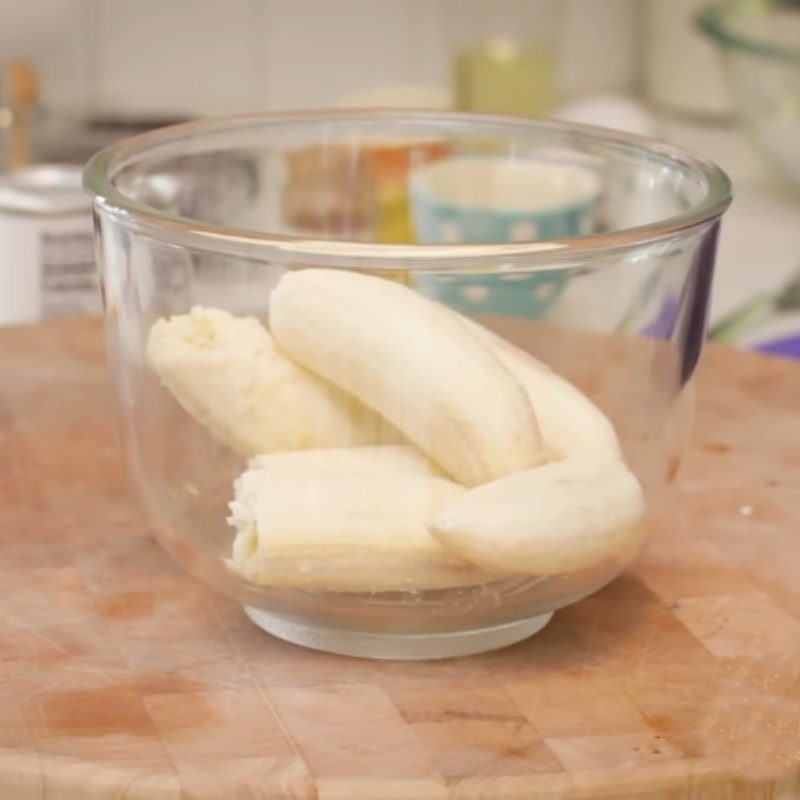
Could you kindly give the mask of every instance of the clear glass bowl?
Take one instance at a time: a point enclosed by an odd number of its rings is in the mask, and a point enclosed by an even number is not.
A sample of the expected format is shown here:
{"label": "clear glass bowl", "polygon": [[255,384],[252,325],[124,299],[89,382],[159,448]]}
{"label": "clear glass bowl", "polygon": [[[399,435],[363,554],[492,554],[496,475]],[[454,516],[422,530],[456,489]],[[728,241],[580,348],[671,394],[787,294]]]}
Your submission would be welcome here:
{"label": "clear glass bowl", "polygon": [[110,362],[116,382],[130,473],[162,546],[194,575],[239,602],[259,626],[288,640],[328,651],[377,657],[432,658],[479,652],[519,641],[544,626],[554,611],[597,590],[621,572],[661,513],[691,423],[691,381],[703,342],[720,216],[730,202],[730,182],[715,165],[668,145],[606,130],[540,120],[445,113],[358,111],[264,115],[190,123],[145,134],[102,151],[88,164],[85,182],[94,199]]}
{"label": "clear glass bowl", "polygon": [[754,144],[778,176],[800,190],[800,7],[797,3],[781,1],[751,3],[738,0],[713,4],[698,15],[698,25],[719,47],[734,104]]}

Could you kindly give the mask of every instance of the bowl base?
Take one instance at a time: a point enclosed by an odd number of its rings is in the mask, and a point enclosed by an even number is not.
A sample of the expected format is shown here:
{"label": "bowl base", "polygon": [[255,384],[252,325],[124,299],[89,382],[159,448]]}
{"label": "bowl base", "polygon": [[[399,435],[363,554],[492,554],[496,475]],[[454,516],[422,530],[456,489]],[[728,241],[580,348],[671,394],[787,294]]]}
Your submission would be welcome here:
{"label": "bowl base", "polygon": [[544,628],[553,616],[552,611],[519,621],[475,630],[426,634],[377,634],[337,629],[319,628],[291,622],[271,613],[244,605],[245,614],[261,629],[283,640],[311,649],[342,655],[385,660],[431,660],[472,655],[505,647],[526,639]]}

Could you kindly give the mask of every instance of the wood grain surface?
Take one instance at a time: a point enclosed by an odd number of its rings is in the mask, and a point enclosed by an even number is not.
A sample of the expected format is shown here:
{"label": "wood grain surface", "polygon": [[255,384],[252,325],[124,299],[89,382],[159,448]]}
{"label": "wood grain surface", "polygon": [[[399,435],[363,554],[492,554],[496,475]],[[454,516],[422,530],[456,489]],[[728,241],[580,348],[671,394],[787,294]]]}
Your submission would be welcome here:
{"label": "wood grain surface", "polygon": [[488,655],[438,662],[370,662],[310,652],[271,638],[247,622],[239,607],[188,578],[163,555],[126,492],[98,321],[85,320],[0,331],[0,799],[93,798],[227,800],[243,798],[328,798],[382,800],[397,798],[644,798],[648,800],[800,798],[800,368],[797,364],[710,347],[700,372],[700,403],[693,449],[681,472],[678,510],[629,572],[594,596],[558,613],[546,630],[527,642]]}

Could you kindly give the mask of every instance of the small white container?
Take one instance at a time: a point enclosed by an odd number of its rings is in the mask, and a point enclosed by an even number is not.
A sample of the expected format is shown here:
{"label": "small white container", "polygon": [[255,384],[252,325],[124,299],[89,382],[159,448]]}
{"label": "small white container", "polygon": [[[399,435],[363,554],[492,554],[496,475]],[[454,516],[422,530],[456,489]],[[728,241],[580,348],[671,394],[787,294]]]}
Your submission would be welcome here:
{"label": "small white container", "polygon": [[81,168],[61,165],[47,165],[28,168],[0,176],[0,324],[16,324],[36,321],[46,317],[100,312],[101,304],[96,278],[90,201],[81,187]]}

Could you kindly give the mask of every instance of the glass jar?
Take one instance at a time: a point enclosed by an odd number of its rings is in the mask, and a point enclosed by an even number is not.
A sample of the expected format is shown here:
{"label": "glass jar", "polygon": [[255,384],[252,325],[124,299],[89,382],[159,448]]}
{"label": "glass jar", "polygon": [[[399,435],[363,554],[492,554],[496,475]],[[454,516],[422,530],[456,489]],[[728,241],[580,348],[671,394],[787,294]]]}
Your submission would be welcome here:
{"label": "glass jar", "polygon": [[[543,627],[555,611],[610,582],[635,555],[664,506],[691,415],[691,382],[703,342],[719,220],[730,199],[729,181],[715,165],[670,146],[620,133],[555,122],[440,112],[343,111],[263,115],[196,122],[155,131],[114,145],[89,162],[85,181],[94,201],[111,370],[115,377],[130,473],[161,545],[194,575],[242,604],[257,625],[284,639],[332,652],[387,658],[434,658],[486,651],[523,639]],[[425,148],[432,139],[447,146],[432,164],[424,148],[407,173],[415,242],[398,244],[363,240],[367,226],[338,224],[322,234],[297,233],[303,193],[294,194],[287,219],[286,193],[303,147],[338,164],[344,147],[354,165],[380,142],[398,138]],[[192,163],[201,171],[212,154],[217,158],[214,191],[193,199]],[[359,220],[375,219],[359,181],[341,181],[339,194],[354,186]],[[248,163],[249,203],[241,204],[241,163]]]}
{"label": "glass jar", "polygon": [[470,111],[532,116],[548,114],[554,106],[558,81],[559,53],[562,43],[564,3],[553,0],[494,0],[490,4],[479,0],[449,0],[442,6],[447,20],[448,37],[453,55],[452,69],[457,108]]}

